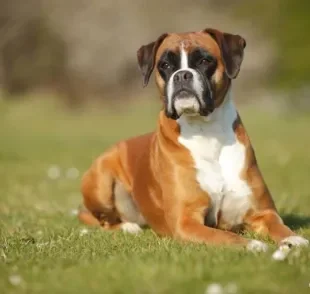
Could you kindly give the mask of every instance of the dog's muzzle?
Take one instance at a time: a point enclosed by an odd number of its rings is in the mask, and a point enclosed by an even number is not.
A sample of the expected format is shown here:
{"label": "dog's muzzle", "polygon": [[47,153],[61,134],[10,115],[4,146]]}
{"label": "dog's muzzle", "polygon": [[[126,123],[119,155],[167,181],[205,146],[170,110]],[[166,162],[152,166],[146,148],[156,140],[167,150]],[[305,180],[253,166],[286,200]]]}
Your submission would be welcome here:
{"label": "dog's muzzle", "polygon": [[198,116],[196,115],[206,116],[211,113],[214,109],[214,104],[212,98],[211,86],[208,83],[208,81],[204,81],[200,74],[196,71],[192,69],[187,70],[180,70],[175,73],[171,78],[167,87],[170,87],[167,92],[168,92],[166,112],[167,116],[173,119],[178,119],[181,115]]}

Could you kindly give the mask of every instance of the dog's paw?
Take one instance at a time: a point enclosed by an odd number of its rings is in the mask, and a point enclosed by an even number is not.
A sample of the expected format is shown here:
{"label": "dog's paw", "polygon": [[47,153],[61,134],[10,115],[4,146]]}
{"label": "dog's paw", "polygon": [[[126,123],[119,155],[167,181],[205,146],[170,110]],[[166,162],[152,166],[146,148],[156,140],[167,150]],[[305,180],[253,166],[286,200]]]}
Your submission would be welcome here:
{"label": "dog's paw", "polygon": [[257,240],[251,240],[247,245],[247,250],[253,252],[266,252],[268,249],[268,245],[265,243],[261,241]]}
{"label": "dog's paw", "polygon": [[280,246],[287,245],[289,247],[309,246],[309,241],[306,239],[300,236],[290,236],[284,239],[280,242]]}
{"label": "dog's paw", "polygon": [[138,234],[142,232],[142,230],[141,228],[138,224],[129,222],[126,222],[121,225],[121,227],[122,231],[133,234]]}

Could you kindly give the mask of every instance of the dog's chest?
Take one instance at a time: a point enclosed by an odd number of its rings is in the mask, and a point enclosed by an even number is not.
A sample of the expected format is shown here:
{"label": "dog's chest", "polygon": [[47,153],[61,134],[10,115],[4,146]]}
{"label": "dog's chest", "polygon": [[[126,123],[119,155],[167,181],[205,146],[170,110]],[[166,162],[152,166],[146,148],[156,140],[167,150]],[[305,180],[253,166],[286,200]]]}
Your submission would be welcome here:
{"label": "dog's chest", "polygon": [[219,211],[221,211],[221,217],[226,225],[234,226],[242,223],[244,216],[250,207],[250,201],[251,191],[248,185],[241,177],[246,158],[246,151],[244,145],[239,142],[236,138],[231,124],[224,125],[222,121],[218,123],[216,122],[195,122],[193,125],[186,122],[181,123],[181,133],[178,141],[187,148],[190,152],[194,162],[196,170],[196,178],[198,183],[203,190],[207,192],[211,199],[212,205],[208,211],[207,224],[216,225]]}

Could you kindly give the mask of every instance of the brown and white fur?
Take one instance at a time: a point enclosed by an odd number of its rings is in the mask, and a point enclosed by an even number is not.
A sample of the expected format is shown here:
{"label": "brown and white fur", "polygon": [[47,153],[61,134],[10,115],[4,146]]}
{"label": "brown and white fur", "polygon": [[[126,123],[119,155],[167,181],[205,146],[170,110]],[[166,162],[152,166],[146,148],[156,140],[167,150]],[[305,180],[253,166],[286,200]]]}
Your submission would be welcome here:
{"label": "brown and white fur", "polygon": [[214,29],[207,29],[199,32],[176,34],[163,34],[156,41],[141,47],[138,52],[138,62],[143,76],[144,86],[148,83],[151,73],[155,71],[156,81],[163,106],[155,132],[120,142],[100,156],[86,173],[82,182],[82,190],[85,208],[80,211],[79,218],[89,224],[99,225],[108,230],[120,229],[134,233],[141,231],[141,227],[147,225],[160,235],[167,235],[178,239],[209,244],[233,244],[246,246],[250,250],[267,250],[267,245],[260,241],[247,239],[237,233],[244,230],[252,231],[268,236],[278,243],[288,243],[292,245],[309,245],[308,240],[298,236],[285,225],[278,214],[271,196],[258,167],[252,145],[234,104],[232,96],[232,79],[237,78],[243,58],[243,52],[246,45],[245,40],[239,36],[221,32]]}

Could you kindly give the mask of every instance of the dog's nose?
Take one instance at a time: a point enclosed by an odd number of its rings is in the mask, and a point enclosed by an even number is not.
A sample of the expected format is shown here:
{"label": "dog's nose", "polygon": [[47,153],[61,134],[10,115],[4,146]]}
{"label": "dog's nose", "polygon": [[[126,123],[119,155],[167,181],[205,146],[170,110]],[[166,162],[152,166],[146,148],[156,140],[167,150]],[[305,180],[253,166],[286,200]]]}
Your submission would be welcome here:
{"label": "dog's nose", "polygon": [[183,71],[180,71],[175,74],[173,79],[175,83],[179,83],[190,82],[192,79],[193,81],[193,76],[192,72],[185,70],[181,70]]}

